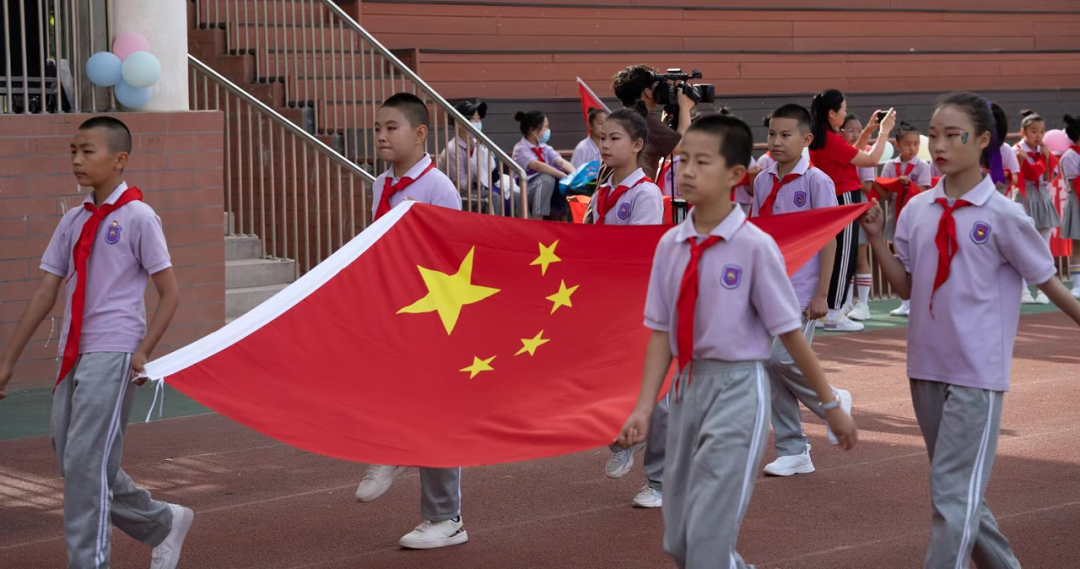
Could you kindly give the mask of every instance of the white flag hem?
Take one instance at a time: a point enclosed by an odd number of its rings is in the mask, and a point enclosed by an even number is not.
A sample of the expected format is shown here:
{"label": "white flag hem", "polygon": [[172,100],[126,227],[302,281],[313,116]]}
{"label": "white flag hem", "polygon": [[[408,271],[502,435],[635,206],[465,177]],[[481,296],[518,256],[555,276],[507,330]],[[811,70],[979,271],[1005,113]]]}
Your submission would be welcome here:
{"label": "white flag hem", "polygon": [[380,239],[394,224],[406,214],[415,202],[406,200],[378,220],[296,281],[266,301],[222,328],[176,351],[146,364],[146,374],[151,381],[162,381],[167,377],[204,360],[228,348],[289,310],[334,277],[358,258]]}

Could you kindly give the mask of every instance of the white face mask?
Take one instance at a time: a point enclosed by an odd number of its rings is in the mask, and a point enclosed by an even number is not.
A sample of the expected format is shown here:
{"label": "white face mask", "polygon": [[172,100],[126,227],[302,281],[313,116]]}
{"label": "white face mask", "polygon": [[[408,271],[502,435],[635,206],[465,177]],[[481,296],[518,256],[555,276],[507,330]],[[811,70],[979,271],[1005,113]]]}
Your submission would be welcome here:
{"label": "white face mask", "polygon": [[478,131],[483,131],[483,127],[482,129],[483,124],[482,122],[474,121],[470,124]]}

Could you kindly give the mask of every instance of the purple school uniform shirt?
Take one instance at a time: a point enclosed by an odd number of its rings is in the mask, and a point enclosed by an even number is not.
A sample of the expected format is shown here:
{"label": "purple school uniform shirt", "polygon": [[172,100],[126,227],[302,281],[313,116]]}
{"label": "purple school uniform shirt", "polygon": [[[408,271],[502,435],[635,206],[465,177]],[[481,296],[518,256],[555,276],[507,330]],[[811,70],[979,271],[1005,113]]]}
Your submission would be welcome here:
{"label": "purple school uniform shirt", "polygon": [[571,163],[575,168],[579,168],[588,163],[601,160],[601,154],[599,149],[595,142],[589,137],[587,137],[578,143],[572,155]]}
{"label": "purple school uniform shirt", "polygon": [[1080,177],[1080,154],[1071,148],[1064,152],[1059,161],[1059,169],[1064,179],[1069,182],[1068,189],[1074,191],[1071,183],[1075,178]]}
{"label": "purple school uniform shirt", "polygon": [[476,191],[477,186],[490,187],[492,172],[497,167],[487,148],[476,143],[471,150],[466,141],[456,136],[438,156],[437,167],[455,182],[458,189]]}
{"label": "purple school uniform shirt", "polygon": [[[631,187],[616,203],[608,212],[604,219],[605,225],[658,225],[663,223],[663,197],[658,187],[653,183],[646,181],[638,183],[646,177],[643,170],[639,168],[626,179],[613,187],[626,186]],[[593,208],[592,213],[594,223],[597,217],[598,212]]]}
{"label": "purple school uniform shirt", "polygon": [[543,155],[543,161],[550,166],[557,168],[556,163],[562,158],[552,147],[546,144],[542,144],[538,146],[533,144],[527,138],[523,138],[514,145],[512,157],[520,166],[526,170],[527,178],[530,182],[540,173],[528,168],[529,164],[539,158],[533,148],[540,148]]}
{"label": "purple school uniform shirt", "polygon": [[[930,187],[932,175],[930,163],[922,160],[916,156],[911,161],[905,162],[901,161],[899,157],[889,160],[882,166],[881,175],[884,178],[896,178],[903,174],[907,169],[909,165],[914,164],[914,168],[909,176],[908,176],[912,183],[921,187]],[[900,175],[897,174],[897,164],[900,164]]]}
{"label": "purple school uniform shirt", "polygon": [[[807,157],[802,157],[791,172],[801,174],[798,178],[781,187],[773,206],[773,214],[782,214],[838,206],[834,182],[822,171],[810,165]],[[800,307],[807,307],[817,290],[820,272],[820,257],[815,255],[790,278]],[[756,179],[751,217],[758,217],[760,209],[771,192],[775,180],[780,178],[778,174],[779,165],[774,163],[770,168],[760,173]]]}
{"label": "purple school uniform shirt", "polygon": [[914,197],[902,211],[897,224],[895,242],[897,256],[912,278],[911,307],[908,329],[908,376],[913,378],[997,391],[1008,391],[1012,355],[1020,309],[1021,278],[1033,283],[1044,283],[1057,273],[1047,244],[1021,206],[997,192],[988,175],[978,185],[961,198],[974,205],[957,209],[954,214],[959,246],[951,264],[949,276],[933,297],[933,317],[929,308],[939,257],[935,241],[943,209],[935,200],[944,197],[944,179],[935,187]]}
{"label": "purple school uniform shirt", "polygon": [[[726,361],[769,360],[774,336],[802,328],[801,313],[779,249],[772,238],[747,220],[741,209],[736,207],[710,234],[724,239],[704,252],[699,265],[699,293],[695,307],[694,360],[711,359]],[[695,232],[692,209],[686,219],[665,234],[657,245],[648,290],[645,311],[645,324],[649,329],[670,333],[670,351],[677,358],[677,301],[682,277],[690,258],[689,238],[704,239]]]}
{"label": "purple school uniform shirt", "polygon": [[[392,209],[407,199],[458,210],[462,210],[461,196],[454,184],[442,171],[434,168],[421,176],[424,171],[432,162],[430,156],[426,154],[419,162],[407,171],[404,177],[411,177],[414,181],[403,190],[390,197],[390,205]],[[375,215],[387,178],[394,184],[401,178],[394,178],[392,167],[377,178],[373,188],[372,215]]]}
{"label": "purple school uniform shirt", "polygon": [[[134,353],[146,333],[144,298],[148,277],[172,266],[160,219],[150,206],[140,201],[135,201],[118,208],[103,219],[98,229],[87,265],[85,303],[79,353],[110,352]],[[78,278],[70,278],[74,272],[73,251],[85,223],[92,214],[83,205],[67,212],[58,224],[43,256],[40,269],[66,279],[64,319],[58,353],[63,355],[70,321],[71,300]],[[115,203],[129,186],[122,182],[104,202]],[[94,199],[91,191],[83,203],[94,204]]]}

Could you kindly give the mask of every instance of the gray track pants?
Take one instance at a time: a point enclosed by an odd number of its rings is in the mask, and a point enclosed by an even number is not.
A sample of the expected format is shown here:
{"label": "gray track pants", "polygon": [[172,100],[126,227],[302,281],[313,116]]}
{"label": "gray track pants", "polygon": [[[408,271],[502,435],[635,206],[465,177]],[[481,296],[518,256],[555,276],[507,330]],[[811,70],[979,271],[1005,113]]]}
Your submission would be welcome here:
{"label": "gray track pants", "polygon": [[683,384],[678,402],[672,401],[669,416],[667,452],[665,474],[667,481],[663,507],[665,550],[682,569],[743,569],[749,567],[735,550],[741,522],[749,504],[768,436],[770,385],[764,362],[724,362],[712,360],[693,361],[693,379],[689,386]]}
{"label": "gray track pants", "polygon": [[[807,446],[807,439],[802,428],[800,402],[808,409],[824,420],[825,416],[820,407],[818,394],[810,385],[779,339],[775,339],[769,369],[772,386],[772,425],[774,432],[774,445],[778,456],[793,456],[805,453]],[[807,325],[804,317],[804,334],[809,344],[813,341],[815,327],[812,323]]]}
{"label": "gray track pants", "polygon": [[460,515],[461,505],[461,492],[460,488],[461,474],[461,468],[420,468],[421,490],[421,512],[423,520],[438,522],[452,519]]}
{"label": "gray track pants", "polygon": [[1008,540],[1002,535],[984,497],[995,458],[1004,393],[937,382],[911,379],[910,384],[914,409],[926,443],[931,463],[930,483],[933,508],[930,540],[925,562],[925,569],[967,569],[971,560],[980,569],[1019,569],[1020,565],[1011,550]]}
{"label": "gray track pants", "polygon": [[132,537],[153,547],[165,540],[172,526],[172,515],[167,503],[152,500],[150,493],[135,486],[132,480],[120,467],[125,429],[133,400],[134,387],[129,378],[130,353],[83,353],[67,377],[57,387],[54,397],[51,426],[53,444],[64,480],[64,528],[70,569],[108,569],[111,549],[111,523]]}

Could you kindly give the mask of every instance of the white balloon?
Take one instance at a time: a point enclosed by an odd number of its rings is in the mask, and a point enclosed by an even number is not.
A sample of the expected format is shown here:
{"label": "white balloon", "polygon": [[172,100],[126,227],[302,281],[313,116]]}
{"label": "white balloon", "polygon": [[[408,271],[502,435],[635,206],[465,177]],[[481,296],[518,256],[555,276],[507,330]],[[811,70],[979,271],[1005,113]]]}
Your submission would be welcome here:
{"label": "white balloon", "polygon": [[133,53],[123,60],[122,67],[123,81],[132,87],[140,88],[152,86],[159,81],[161,73],[160,61],[152,54],[146,51]]}

